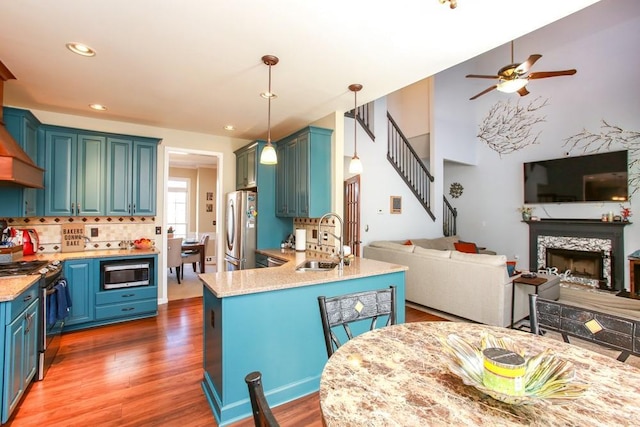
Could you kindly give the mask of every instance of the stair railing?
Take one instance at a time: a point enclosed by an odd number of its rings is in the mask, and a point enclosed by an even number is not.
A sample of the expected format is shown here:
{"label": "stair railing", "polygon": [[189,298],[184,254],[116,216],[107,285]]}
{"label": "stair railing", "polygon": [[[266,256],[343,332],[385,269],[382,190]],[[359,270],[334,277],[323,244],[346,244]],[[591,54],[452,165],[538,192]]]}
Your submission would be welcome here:
{"label": "stair railing", "polygon": [[[375,141],[375,135],[373,131],[373,102],[372,102],[359,106],[356,109],[357,114],[356,119],[372,140]],[[353,109],[343,114],[347,117],[354,118],[354,111]]]}
{"label": "stair railing", "polygon": [[388,147],[387,158],[417,198],[420,203],[435,222],[435,216],[431,209],[430,201],[431,183],[435,180],[410,144],[390,114],[387,111],[388,125]]}
{"label": "stair railing", "polygon": [[443,235],[448,237],[457,235],[457,209],[452,206],[443,194]]}

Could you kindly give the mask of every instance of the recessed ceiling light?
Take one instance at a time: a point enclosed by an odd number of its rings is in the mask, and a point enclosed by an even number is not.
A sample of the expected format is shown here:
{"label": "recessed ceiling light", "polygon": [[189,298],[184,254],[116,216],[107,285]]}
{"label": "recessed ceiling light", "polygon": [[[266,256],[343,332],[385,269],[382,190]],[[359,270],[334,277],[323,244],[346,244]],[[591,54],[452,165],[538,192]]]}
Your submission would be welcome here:
{"label": "recessed ceiling light", "polygon": [[107,107],[103,105],[99,104],[90,104],[89,107],[95,110],[99,111],[103,111],[107,110]]}
{"label": "recessed ceiling light", "polygon": [[224,129],[228,131],[232,131],[236,129],[235,128],[233,125],[226,125],[225,124]]}
{"label": "recessed ceiling light", "polygon": [[96,55],[96,51],[90,47],[84,44],[76,42],[70,42],[72,43],[67,43],[66,46],[69,50],[77,54],[84,56],[91,57]]}

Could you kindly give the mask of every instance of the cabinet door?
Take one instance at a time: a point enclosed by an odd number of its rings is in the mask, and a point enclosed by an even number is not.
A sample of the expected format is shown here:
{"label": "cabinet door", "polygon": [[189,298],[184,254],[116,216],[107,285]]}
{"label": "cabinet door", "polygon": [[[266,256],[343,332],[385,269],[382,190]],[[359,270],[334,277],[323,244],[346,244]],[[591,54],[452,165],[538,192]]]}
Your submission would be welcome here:
{"label": "cabinet door", "polygon": [[236,154],[236,190],[239,190],[245,188],[247,183],[247,151],[243,151]]}
{"label": "cabinet door", "polygon": [[24,391],[23,367],[25,358],[25,323],[24,315],[18,315],[5,329],[5,340],[4,347],[5,353],[4,376],[4,381],[2,405],[2,422],[5,422],[17,404]]}
{"label": "cabinet door", "polygon": [[77,208],[76,212],[80,215],[105,215],[106,210],[105,181],[106,145],[106,138],[102,136],[92,135],[78,135],[77,162],[77,185],[76,198]]}
{"label": "cabinet door", "polygon": [[76,156],[77,136],[75,133],[50,130],[45,132],[45,149],[46,153],[45,174],[45,216],[70,216],[75,214],[76,192]]}
{"label": "cabinet door", "polygon": [[23,374],[24,389],[28,385],[35,376],[38,366],[38,327],[40,323],[39,300],[36,300],[26,309],[24,319],[25,325],[24,356]]}
{"label": "cabinet door", "polygon": [[297,137],[296,156],[296,172],[295,189],[297,212],[296,216],[303,217],[309,217],[309,169],[309,163],[310,159],[309,152],[309,134],[304,134]]}
{"label": "cabinet door", "polygon": [[[24,136],[23,147],[25,151],[34,162],[34,163],[39,164],[38,153],[38,144],[37,131],[38,125],[31,121],[25,119],[23,125]],[[34,188],[27,188],[23,190],[23,205],[24,207],[23,216],[30,217],[37,215],[37,196],[38,190]]]}
{"label": "cabinet door", "polygon": [[98,282],[95,272],[95,262],[92,260],[80,260],[76,261],[65,261],[64,275],[67,280],[67,284],[69,288],[72,304],[69,315],[65,320],[65,324],[70,325],[93,321],[95,318],[95,294],[97,290]]}
{"label": "cabinet door", "polygon": [[280,217],[285,217],[287,213],[286,191],[287,185],[287,170],[285,166],[287,154],[286,150],[285,143],[279,143],[276,148],[278,163],[276,166],[276,215]]}
{"label": "cabinet door", "polygon": [[131,215],[131,204],[131,148],[132,140],[113,138],[107,138],[107,145],[107,215]]}
{"label": "cabinet door", "polygon": [[285,202],[286,206],[285,213],[286,217],[293,217],[298,216],[298,207],[296,190],[297,188],[297,181],[299,178],[298,169],[297,138],[286,143],[286,151],[284,167],[286,176],[285,193]]}
{"label": "cabinet door", "polygon": [[257,183],[256,179],[257,177],[257,158],[258,154],[257,150],[257,146],[253,146],[247,150],[246,155],[246,187],[255,187]]}
{"label": "cabinet door", "polygon": [[157,144],[141,141],[133,141],[132,193],[133,195],[131,215],[155,215],[156,211],[156,166]]}

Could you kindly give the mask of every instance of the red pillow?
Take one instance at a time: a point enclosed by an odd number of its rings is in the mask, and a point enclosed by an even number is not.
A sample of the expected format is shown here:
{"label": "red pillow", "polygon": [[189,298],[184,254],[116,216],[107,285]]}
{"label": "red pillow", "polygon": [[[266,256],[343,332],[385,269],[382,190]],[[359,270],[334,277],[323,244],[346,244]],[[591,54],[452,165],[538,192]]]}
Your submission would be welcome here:
{"label": "red pillow", "polygon": [[465,242],[455,242],[454,244],[455,250],[465,253],[478,253],[477,247],[475,243]]}
{"label": "red pillow", "polygon": [[404,242],[403,245],[413,245],[412,241],[410,240],[408,240]]}

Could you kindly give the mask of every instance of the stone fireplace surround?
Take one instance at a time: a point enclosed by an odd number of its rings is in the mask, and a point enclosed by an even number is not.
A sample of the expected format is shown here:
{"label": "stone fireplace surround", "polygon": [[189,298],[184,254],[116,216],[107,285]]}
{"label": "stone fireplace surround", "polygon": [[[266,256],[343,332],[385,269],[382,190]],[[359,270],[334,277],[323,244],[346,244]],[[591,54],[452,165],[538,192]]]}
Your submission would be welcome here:
{"label": "stone fireplace surround", "polygon": [[539,221],[527,221],[529,228],[529,266],[531,270],[546,267],[546,247],[553,247],[566,249],[596,251],[605,251],[605,257],[603,261],[603,274],[607,284],[607,289],[613,291],[624,291],[624,226],[630,224],[625,222],[603,222],[599,220],[585,219],[543,219]]}

